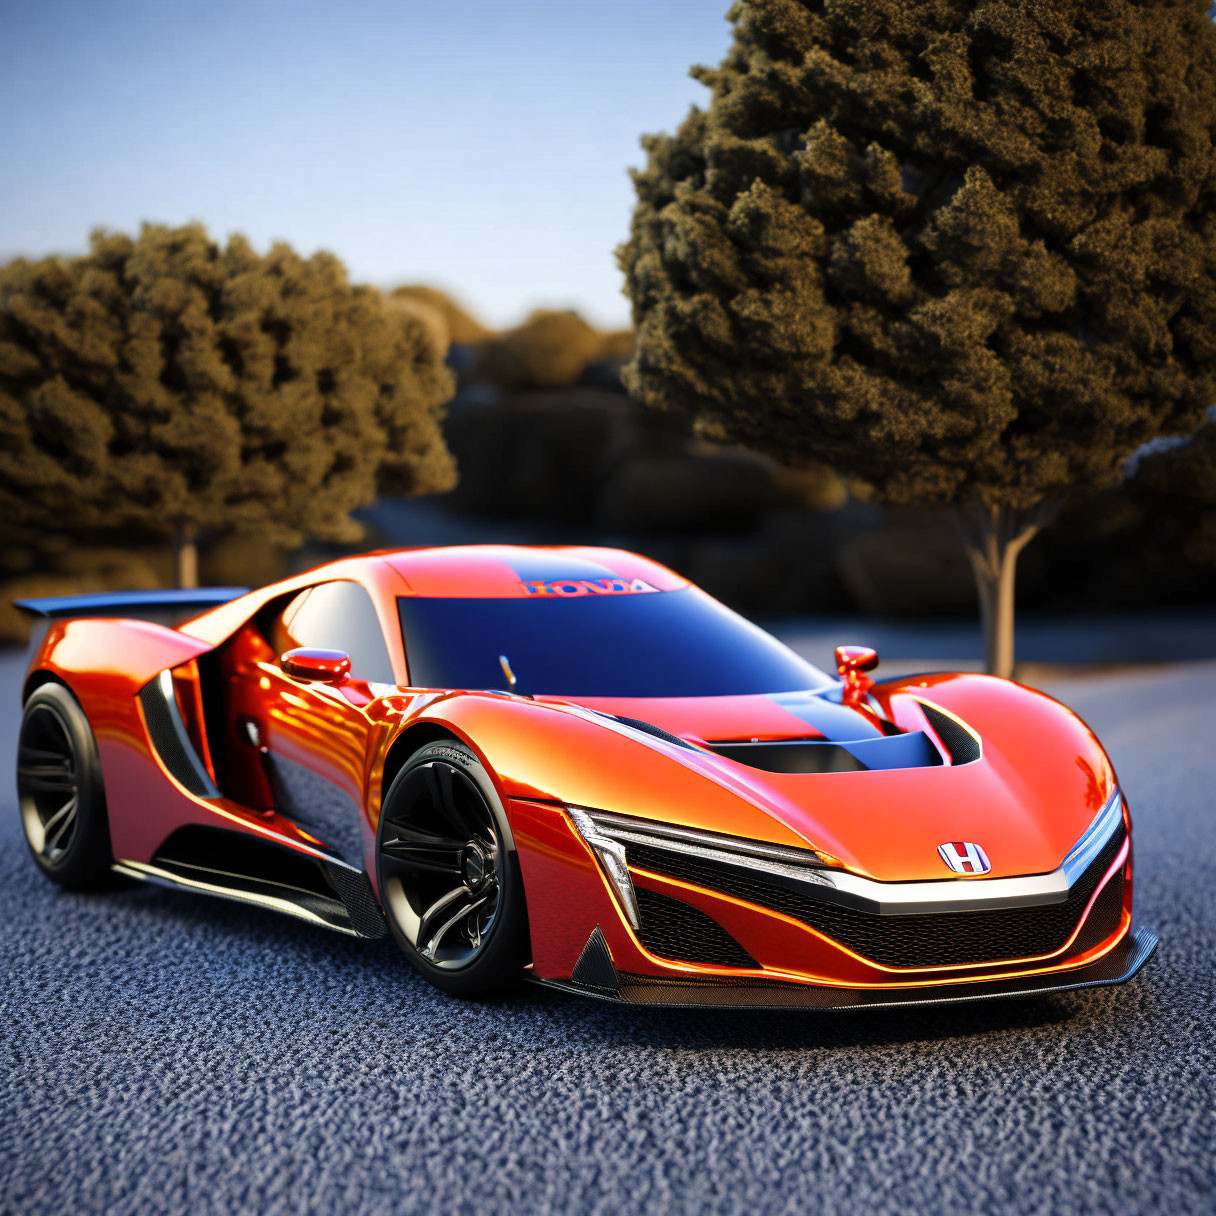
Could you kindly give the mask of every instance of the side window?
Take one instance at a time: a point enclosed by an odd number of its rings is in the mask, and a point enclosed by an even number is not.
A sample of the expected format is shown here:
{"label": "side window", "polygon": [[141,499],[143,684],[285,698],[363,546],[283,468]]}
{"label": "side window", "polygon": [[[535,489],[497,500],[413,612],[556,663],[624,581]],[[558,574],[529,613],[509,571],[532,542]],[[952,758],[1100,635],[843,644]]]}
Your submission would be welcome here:
{"label": "side window", "polygon": [[353,678],[369,682],[395,683],[390,660],[373,602],[365,590],[349,580],[319,584],[297,596],[274,623],[273,642],[279,652],[296,647],[312,647],[342,650],[350,656]]}
{"label": "side window", "polygon": [[293,597],[285,608],[273,617],[269,629],[264,631],[277,656],[301,644],[294,637],[289,627],[295,615],[310,594],[312,589],[310,588]]}

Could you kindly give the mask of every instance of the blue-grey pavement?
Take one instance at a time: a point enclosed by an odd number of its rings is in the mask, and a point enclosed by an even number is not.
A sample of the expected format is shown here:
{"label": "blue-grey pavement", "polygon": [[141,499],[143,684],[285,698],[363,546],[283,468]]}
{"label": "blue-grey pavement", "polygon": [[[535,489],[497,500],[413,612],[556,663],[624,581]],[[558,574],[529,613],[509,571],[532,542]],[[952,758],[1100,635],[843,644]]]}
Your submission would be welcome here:
{"label": "blue-grey pavement", "polygon": [[[842,1014],[627,1010],[527,988],[494,1004],[468,1004],[442,996],[413,975],[388,942],[358,942],[235,905],[146,887],[88,896],[60,892],[37,874],[21,842],[9,776],[0,806],[0,1212],[28,1212],[798,1212],[1213,1212],[1216,1166],[1216,667],[1195,666],[1059,679],[1050,689],[1085,715],[1109,747],[1136,814],[1137,891],[1143,918],[1163,933],[1157,958],[1124,988],[968,1006]],[[0,657],[0,756],[12,763],[20,657]]]}

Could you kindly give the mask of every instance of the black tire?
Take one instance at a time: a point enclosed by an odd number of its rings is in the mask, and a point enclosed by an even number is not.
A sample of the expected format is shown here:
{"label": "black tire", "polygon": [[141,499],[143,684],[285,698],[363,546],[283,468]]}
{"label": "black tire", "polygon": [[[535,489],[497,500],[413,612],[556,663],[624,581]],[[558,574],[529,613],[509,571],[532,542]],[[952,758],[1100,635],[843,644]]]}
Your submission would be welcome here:
{"label": "black tire", "polygon": [[112,858],[104,791],[96,742],[86,716],[71,692],[60,683],[46,683],[37,688],[25,702],[18,742],[17,775],[18,804],[26,840],[35,861],[46,876],[67,888],[86,888],[104,884],[109,877]]}
{"label": "black tire", "polygon": [[376,841],[377,880],[384,912],[391,931],[412,965],[436,987],[452,995],[475,997],[501,993],[520,982],[526,959],[526,911],[521,873],[510,841],[505,814],[488,774],[470,750],[453,740],[426,745],[413,755],[396,776],[383,800]]}

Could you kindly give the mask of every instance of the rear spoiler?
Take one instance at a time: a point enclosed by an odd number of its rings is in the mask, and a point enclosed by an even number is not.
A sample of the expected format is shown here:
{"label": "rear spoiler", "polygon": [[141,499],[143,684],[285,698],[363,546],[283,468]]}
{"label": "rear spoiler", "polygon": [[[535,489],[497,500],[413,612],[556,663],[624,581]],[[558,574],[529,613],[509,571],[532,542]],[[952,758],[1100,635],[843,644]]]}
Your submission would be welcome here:
{"label": "rear spoiler", "polygon": [[229,587],[219,588],[148,590],[86,594],[18,600],[13,605],[24,613],[53,620],[83,617],[130,617],[139,619],[160,620],[165,617],[182,620],[231,601],[247,593],[249,588]]}
{"label": "rear spoiler", "polygon": [[247,593],[248,589],[239,587],[218,587],[195,589],[142,590],[85,594],[16,600],[13,605],[23,613],[40,618],[34,627],[30,645],[37,645],[53,620],[92,617],[118,617],[139,619],[173,627],[207,610],[229,602]]}

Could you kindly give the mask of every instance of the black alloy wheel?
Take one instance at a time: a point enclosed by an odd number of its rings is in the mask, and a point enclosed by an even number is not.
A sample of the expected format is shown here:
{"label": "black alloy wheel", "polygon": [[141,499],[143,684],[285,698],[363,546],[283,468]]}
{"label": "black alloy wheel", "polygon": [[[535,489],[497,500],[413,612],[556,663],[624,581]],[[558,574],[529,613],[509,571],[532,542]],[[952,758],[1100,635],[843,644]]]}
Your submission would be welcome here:
{"label": "black alloy wheel", "polygon": [[18,739],[17,774],[18,803],[26,841],[40,869],[53,880],[68,887],[94,886],[108,876],[112,862],[103,788],[95,739],[83,710],[70,691],[59,683],[46,683],[36,689],[25,703]]}
{"label": "black alloy wheel", "polygon": [[520,978],[523,962],[524,913],[522,884],[516,859],[505,838],[503,811],[488,775],[471,751],[454,742],[428,745],[413,755],[398,774],[384,799],[377,835],[377,875],[383,906],[391,929],[413,965],[436,986],[454,995],[483,995],[506,988]]}

